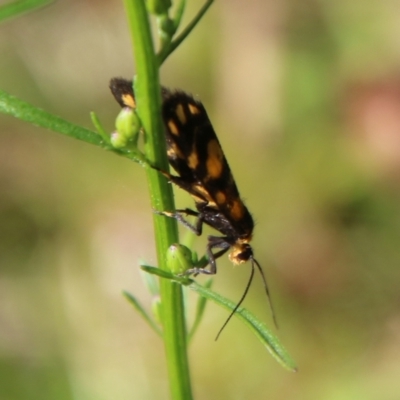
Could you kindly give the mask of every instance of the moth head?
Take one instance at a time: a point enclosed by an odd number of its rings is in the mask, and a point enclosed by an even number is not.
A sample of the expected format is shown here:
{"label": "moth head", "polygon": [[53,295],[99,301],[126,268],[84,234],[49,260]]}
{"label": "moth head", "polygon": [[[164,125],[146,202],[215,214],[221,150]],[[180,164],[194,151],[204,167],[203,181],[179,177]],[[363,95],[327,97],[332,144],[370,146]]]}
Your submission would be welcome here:
{"label": "moth head", "polygon": [[238,265],[244,263],[253,257],[253,252],[252,248],[249,243],[248,244],[249,239],[239,239],[232,245],[231,250],[228,257],[233,264]]}

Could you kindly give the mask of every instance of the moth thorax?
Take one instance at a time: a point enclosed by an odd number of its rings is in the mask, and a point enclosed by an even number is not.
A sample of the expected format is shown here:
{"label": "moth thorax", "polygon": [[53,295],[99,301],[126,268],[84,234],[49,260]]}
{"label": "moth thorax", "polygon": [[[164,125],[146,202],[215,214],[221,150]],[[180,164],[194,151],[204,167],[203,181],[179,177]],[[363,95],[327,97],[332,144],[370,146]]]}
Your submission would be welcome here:
{"label": "moth thorax", "polygon": [[251,246],[245,241],[239,240],[241,241],[237,241],[231,248],[231,251],[228,256],[231,262],[236,265],[241,264],[247,261],[253,256],[253,252]]}

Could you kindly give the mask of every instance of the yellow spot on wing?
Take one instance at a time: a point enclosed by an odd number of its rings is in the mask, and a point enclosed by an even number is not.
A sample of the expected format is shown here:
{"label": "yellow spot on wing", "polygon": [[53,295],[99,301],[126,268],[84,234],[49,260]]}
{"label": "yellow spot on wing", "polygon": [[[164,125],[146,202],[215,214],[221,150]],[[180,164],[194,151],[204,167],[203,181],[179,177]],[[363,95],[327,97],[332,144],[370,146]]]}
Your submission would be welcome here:
{"label": "yellow spot on wing", "polygon": [[176,136],[180,135],[179,134],[179,131],[175,122],[171,119],[170,119],[167,124],[170,131],[170,132]]}
{"label": "yellow spot on wing", "polygon": [[221,204],[225,204],[226,202],[226,194],[224,192],[220,191],[218,191],[215,196],[216,198],[216,202],[221,205]]}
{"label": "yellow spot on wing", "polygon": [[128,94],[123,94],[122,96],[122,100],[125,106],[127,107],[134,108],[136,107],[136,103],[134,97],[132,95]]}
{"label": "yellow spot on wing", "polygon": [[176,158],[177,157],[183,159],[184,157],[180,149],[176,144],[172,142],[173,143],[169,143],[167,151],[167,155],[172,158]]}
{"label": "yellow spot on wing", "polygon": [[191,103],[189,103],[188,106],[189,110],[191,113],[192,114],[198,114],[200,113],[200,109],[195,105]]}
{"label": "yellow spot on wing", "polygon": [[183,106],[182,104],[178,104],[175,110],[175,113],[177,117],[181,123],[182,125],[186,124],[187,120],[186,121],[186,116],[184,111]]}
{"label": "yellow spot on wing", "polygon": [[189,155],[188,160],[188,166],[192,169],[196,169],[199,163],[197,152],[195,150]]}
{"label": "yellow spot on wing", "polygon": [[[203,201],[207,202],[207,205],[211,207],[217,208],[217,206],[215,202],[212,198],[208,191],[202,186],[198,184],[192,186],[193,190],[193,191],[197,192],[198,196],[203,199]],[[195,194],[192,195],[195,196]]]}
{"label": "yellow spot on wing", "polygon": [[238,221],[239,220],[243,217],[244,213],[244,206],[241,200],[239,199],[234,200],[231,205],[230,216],[234,219]]}
{"label": "yellow spot on wing", "polygon": [[208,156],[206,163],[207,163],[207,168],[208,178],[219,178],[221,175],[223,167],[223,162],[224,156],[221,148],[217,140],[211,140],[208,144],[207,148],[207,152]]}

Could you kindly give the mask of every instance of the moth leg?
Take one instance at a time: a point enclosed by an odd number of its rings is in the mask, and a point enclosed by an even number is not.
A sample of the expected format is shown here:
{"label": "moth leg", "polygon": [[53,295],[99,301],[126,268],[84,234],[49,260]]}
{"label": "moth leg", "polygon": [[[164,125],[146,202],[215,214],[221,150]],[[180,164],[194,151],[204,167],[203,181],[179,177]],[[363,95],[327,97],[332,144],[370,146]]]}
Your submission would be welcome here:
{"label": "moth leg", "polygon": [[[159,215],[162,215],[173,218],[180,222],[183,225],[189,229],[199,237],[202,233],[203,220],[201,214],[193,210],[187,208],[185,209],[181,209],[174,212],[164,211],[159,211],[155,210],[154,212]],[[183,216],[184,215],[194,216],[198,218],[195,224],[192,224],[185,219]]]}
{"label": "moth leg", "polygon": [[[216,259],[217,259],[223,255],[229,250],[230,246],[225,237],[219,237],[209,236],[208,239],[209,241],[207,245],[206,252],[208,260],[207,264],[201,268],[192,268],[188,270],[185,274],[197,276],[198,274],[215,275],[217,271],[216,263]],[[213,248],[222,248],[215,253],[211,252]],[[210,265],[210,269],[206,269],[207,265]]]}
{"label": "moth leg", "polygon": [[[208,239],[207,250],[206,250],[209,261],[210,267],[210,273],[212,274],[216,274],[217,270],[216,263],[216,259],[220,257],[228,251],[231,245],[227,242],[225,237],[221,237],[209,236]],[[220,248],[222,249],[215,253],[214,254],[211,250],[215,248]]]}
{"label": "moth leg", "polygon": [[184,214],[192,216],[199,217],[201,214],[198,212],[188,208],[184,208],[186,209],[178,209],[177,208],[176,213],[178,213]]}
{"label": "moth leg", "polygon": [[151,167],[167,178],[168,181],[173,183],[182,189],[188,192],[188,193],[192,193],[193,189],[193,182],[187,179],[183,178],[179,176],[173,175],[166,171],[160,169],[154,166]]}

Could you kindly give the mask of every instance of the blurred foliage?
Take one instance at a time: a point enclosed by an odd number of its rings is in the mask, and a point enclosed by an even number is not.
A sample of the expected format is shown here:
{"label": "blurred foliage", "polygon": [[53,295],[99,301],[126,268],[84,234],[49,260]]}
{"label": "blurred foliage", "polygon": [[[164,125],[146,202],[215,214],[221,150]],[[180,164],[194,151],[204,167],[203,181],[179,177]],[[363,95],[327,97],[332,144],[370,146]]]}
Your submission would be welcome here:
{"label": "blurred foliage", "polygon": [[[391,399],[399,397],[400,327],[398,292],[400,253],[400,94],[398,32],[399,5],[395,2],[326,0],[248,1],[217,1],[188,41],[167,61],[162,73],[164,83],[199,95],[207,107],[241,191],[257,222],[253,248],[267,275],[280,325],[279,336],[300,367],[296,375],[282,370],[235,320],[216,344],[213,339],[227,315],[211,306],[207,307],[205,319],[190,347],[195,398],[310,399]],[[0,398],[14,400],[30,398],[51,399],[167,399],[167,388],[161,343],[120,294],[125,289],[151,304],[136,268],[142,259],[154,266],[151,219],[143,172],[135,163],[0,115]],[[83,2],[67,0],[1,25],[0,43],[0,88],[76,123],[90,127],[89,111],[96,111],[111,133],[118,109],[106,87],[111,76],[132,76],[132,62],[122,6],[118,1]],[[227,260],[220,260],[215,289],[232,299],[239,298],[249,272],[247,267],[233,269]],[[258,315],[269,315],[261,284],[255,284],[246,305]],[[176,190],[178,205],[190,206],[190,198]],[[203,2],[189,1],[188,20]],[[204,246],[204,239],[195,241],[200,255]]]}

